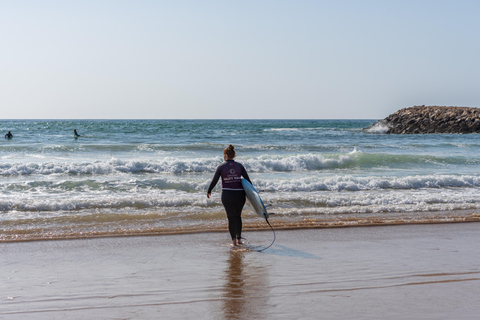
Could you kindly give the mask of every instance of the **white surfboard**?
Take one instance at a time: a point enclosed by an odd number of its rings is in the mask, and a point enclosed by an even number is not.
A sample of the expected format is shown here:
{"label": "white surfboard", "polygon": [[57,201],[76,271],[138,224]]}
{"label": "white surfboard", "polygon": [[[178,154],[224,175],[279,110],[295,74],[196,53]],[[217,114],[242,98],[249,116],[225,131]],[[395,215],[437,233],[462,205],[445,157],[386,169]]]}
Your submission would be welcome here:
{"label": "white surfboard", "polygon": [[268,219],[269,215],[267,211],[263,202],[258,193],[252,185],[252,184],[245,179],[242,179],[242,185],[246,193],[246,196],[252,206],[257,214],[258,215],[263,218]]}

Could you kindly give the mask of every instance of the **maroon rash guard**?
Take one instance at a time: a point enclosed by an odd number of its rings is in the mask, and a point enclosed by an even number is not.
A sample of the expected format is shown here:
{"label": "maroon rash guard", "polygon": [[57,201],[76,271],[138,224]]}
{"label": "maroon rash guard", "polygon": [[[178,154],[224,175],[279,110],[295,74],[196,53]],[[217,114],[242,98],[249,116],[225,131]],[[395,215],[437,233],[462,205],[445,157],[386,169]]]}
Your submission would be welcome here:
{"label": "maroon rash guard", "polygon": [[242,176],[251,183],[248,175],[243,165],[233,160],[227,160],[217,168],[213,179],[208,189],[208,193],[210,193],[218,182],[219,178],[222,177],[222,194],[221,199],[226,211],[229,223],[229,230],[232,240],[241,239],[242,224],[241,215],[242,210],[245,203],[246,196],[241,182]]}

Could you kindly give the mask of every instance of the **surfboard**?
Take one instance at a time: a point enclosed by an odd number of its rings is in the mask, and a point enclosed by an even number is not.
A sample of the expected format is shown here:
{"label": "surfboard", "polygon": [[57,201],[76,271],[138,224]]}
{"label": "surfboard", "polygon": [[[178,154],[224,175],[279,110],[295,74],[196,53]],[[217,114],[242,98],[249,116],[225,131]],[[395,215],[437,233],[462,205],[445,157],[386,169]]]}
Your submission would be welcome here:
{"label": "surfboard", "polygon": [[268,219],[269,215],[267,211],[263,202],[258,193],[251,183],[246,180],[247,179],[242,179],[242,185],[245,191],[247,199],[248,199],[253,208],[257,215],[258,215],[263,218]]}

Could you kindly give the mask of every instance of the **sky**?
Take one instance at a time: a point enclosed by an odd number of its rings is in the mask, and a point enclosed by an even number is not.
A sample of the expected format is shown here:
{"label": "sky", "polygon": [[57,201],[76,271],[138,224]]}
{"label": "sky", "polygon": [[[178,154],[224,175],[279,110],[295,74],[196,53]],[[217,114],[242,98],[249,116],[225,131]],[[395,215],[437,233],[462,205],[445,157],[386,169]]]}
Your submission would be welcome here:
{"label": "sky", "polygon": [[402,108],[417,105],[432,105],[480,107],[480,1],[380,0],[376,1],[312,0],[194,0],[151,1],[145,0],[86,0],[54,1],[0,0],[0,102],[3,119],[381,119]]}

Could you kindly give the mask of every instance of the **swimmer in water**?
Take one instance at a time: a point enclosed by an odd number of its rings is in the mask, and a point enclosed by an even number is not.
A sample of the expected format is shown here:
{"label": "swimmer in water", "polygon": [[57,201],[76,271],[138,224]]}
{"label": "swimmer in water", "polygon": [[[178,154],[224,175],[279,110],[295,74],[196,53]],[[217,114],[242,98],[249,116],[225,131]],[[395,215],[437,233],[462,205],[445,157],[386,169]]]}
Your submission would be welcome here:
{"label": "swimmer in water", "polygon": [[13,138],[13,134],[12,136],[11,131],[7,131],[9,132],[5,135],[5,139],[12,139]]}
{"label": "swimmer in water", "polygon": [[76,129],[75,128],[74,131],[74,137],[77,138],[81,136],[77,133]]}

